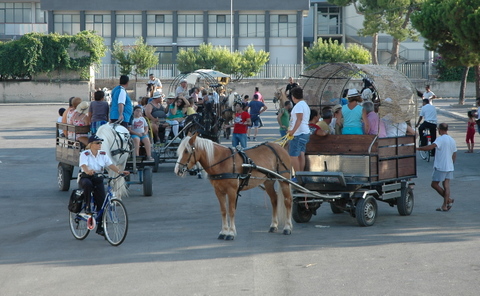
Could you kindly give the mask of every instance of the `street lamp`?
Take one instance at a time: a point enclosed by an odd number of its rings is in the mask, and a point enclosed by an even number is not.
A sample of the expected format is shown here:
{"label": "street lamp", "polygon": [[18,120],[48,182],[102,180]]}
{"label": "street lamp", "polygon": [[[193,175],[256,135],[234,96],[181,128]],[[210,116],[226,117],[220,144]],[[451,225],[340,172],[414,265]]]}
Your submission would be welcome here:
{"label": "street lamp", "polygon": [[230,51],[233,52],[233,0],[230,0]]}

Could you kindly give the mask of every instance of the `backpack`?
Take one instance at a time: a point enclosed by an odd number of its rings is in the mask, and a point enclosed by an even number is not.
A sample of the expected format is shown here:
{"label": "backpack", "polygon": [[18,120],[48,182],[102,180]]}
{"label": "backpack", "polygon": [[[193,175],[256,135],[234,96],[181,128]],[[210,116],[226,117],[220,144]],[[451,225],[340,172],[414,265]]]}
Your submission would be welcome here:
{"label": "backpack", "polygon": [[73,213],[78,213],[81,211],[84,199],[84,191],[81,189],[76,189],[72,191],[69,202],[68,206],[68,210]]}

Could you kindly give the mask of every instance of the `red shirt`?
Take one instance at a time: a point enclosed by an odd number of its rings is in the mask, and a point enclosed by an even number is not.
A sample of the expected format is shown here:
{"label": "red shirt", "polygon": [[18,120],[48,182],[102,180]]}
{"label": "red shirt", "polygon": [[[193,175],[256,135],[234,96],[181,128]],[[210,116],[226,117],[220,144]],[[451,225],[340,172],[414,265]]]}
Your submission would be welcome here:
{"label": "red shirt", "polygon": [[248,118],[250,118],[250,114],[247,112],[244,111],[240,113],[235,113],[234,124],[234,128],[233,133],[240,134],[246,134],[248,130],[248,125],[245,124]]}

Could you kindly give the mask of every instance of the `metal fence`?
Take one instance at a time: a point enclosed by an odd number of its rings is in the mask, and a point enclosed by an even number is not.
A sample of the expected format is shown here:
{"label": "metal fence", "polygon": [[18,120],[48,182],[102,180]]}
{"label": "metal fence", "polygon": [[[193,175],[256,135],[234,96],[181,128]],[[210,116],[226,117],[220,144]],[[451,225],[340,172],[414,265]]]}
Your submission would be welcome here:
{"label": "metal fence", "polygon": [[[249,77],[249,79],[286,79],[290,77],[298,78],[304,69],[304,65],[300,64],[268,64],[263,66],[259,73],[253,77]],[[397,65],[397,69],[411,79],[428,79],[430,74],[429,68],[427,63],[406,63]],[[181,73],[179,72],[176,64],[160,64],[155,67],[150,69],[147,75],[152,73],[157,77],[164,79],[172,79]],[[117,79],[120,75],[119,66],[116,64],[104,64],[100,66],[95,75],[95,79]],[[140,76],[139,74],[138,79],[147,79],[147,76]]]}

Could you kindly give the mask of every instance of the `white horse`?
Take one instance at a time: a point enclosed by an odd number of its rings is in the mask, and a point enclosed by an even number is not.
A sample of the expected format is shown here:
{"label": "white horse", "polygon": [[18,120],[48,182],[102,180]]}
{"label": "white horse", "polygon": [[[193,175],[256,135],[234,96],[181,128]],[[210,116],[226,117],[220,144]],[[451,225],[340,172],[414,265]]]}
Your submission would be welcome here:
{"label": "white horse", "polygon": [[[103,143],[102,148],[107,154],[115,165],[122,171],[124,170],[129,154],[132,150],[132,144],[130,140],[130,132],[124,127],[117,124],[106,124],[99,127],[96,135],[104,140]],[[126,186],[124,178],[119,178],[112,182],[113,190],[118,198],[120,198],[128,196],[128,190]],[[107,168],[109,176],[113,177],[118,174]]]}

